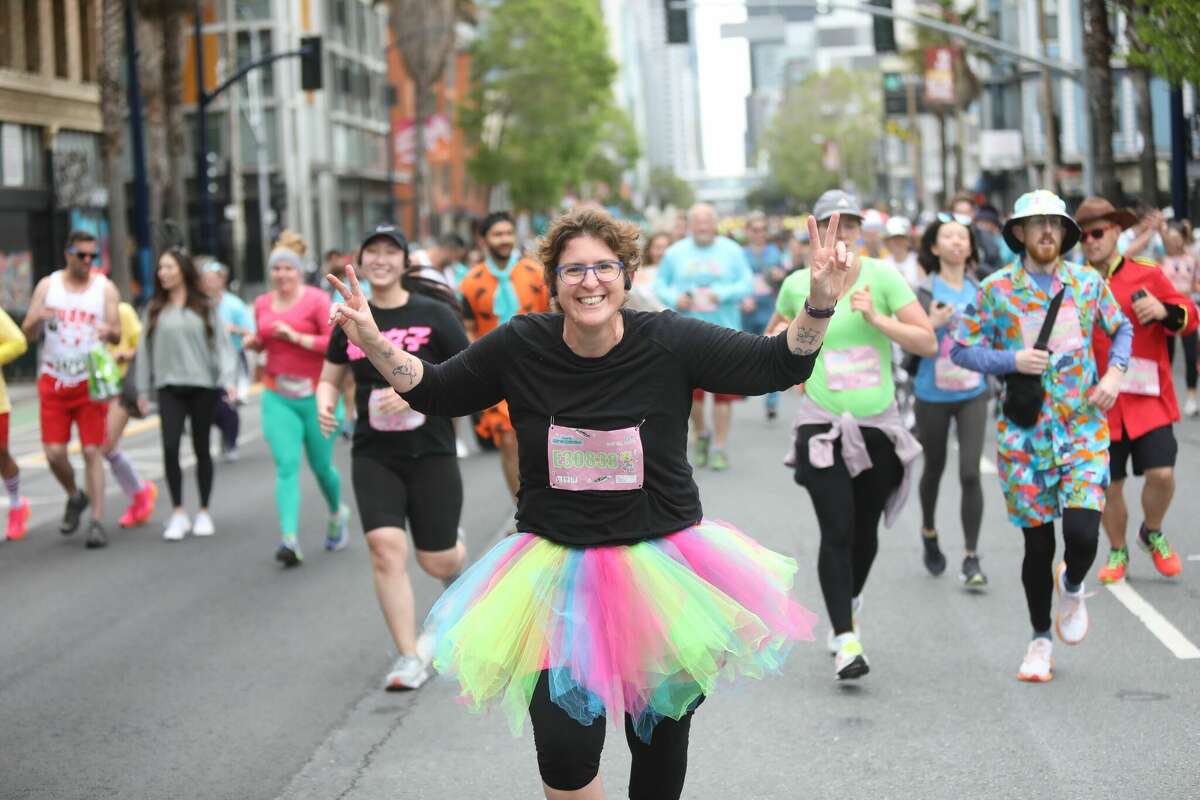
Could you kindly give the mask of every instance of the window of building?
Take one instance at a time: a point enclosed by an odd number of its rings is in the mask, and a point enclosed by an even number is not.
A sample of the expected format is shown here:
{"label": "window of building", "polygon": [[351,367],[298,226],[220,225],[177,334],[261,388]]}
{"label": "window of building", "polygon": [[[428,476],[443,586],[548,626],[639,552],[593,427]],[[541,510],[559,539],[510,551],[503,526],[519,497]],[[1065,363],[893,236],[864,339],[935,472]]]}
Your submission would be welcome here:
{"label": "window of building", "polygon": [[817,35],[818,46],[823,48],[830,47],[852,47],[860,44],[862,37],[859,32],[864,29],[850,27],[846,28],[829,28],[819,29]]}
{"label": "window of building", "polygon": [[98,68],[96,48],[97,39],[96,20],[93,11],[96,7],[88,0],[73,0],[77,3],[80,28],[80,55],[82,70],[82,77],[85,82],[96,82],[98,78]]}
{"label": "window of building", "polygon": [[[264,58],[272,52],[271,41],[271,34],[269,30],[257,30],[255,31],[239,31],[236,35],[236,63],[231,65],[225,52],[226,46],[224,36],[220,41],[222,63],[225,65],[223,79],[245,65],[255,60]],[[268,98],[274,96],[274,67],[268,66],[253,71],[250,77],[239,82],[237,88],[243,101],[249,98],[249,79],[261,80],[260,89],[263,97]]]}
{"label": "window of building", "polygon": [[54,34],[55,75],[59,78],[65,79],[69,78],[69,55],[66,25],[66,0],[52,0],[52,22]]}
{"label": "window of building", "polygon": [[38,0],[24,0],[24,11],[23,18],[26,60],[25,68],[28,72],[35,73],[40,72],[42,54],[40,44],[40,33],[41,23]]}
{"label": "window of building", "polygon": [[331,14],[335,35],[339,41],[346,42],[349,28],[349,13],[347,4],[347,0],[331,0]]}
{"label": "window of building", "polygon": [[0,187],[40,188],[45,186],[44,158],[40,128],[12,123],[2,123],[0,129]]}

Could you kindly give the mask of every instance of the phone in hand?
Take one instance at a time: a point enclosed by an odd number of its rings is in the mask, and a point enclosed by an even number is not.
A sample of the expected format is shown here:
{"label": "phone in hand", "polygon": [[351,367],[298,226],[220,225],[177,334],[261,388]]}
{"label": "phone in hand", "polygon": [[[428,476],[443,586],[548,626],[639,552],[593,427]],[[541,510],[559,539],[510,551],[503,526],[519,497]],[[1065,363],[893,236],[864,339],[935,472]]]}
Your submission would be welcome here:
{"label": "phone in hand", "polygon": [[1132,293],[1131,298],[1132,301],[1135,302],[1148,296],[1148,292],[1143,288],[1139,288]]}

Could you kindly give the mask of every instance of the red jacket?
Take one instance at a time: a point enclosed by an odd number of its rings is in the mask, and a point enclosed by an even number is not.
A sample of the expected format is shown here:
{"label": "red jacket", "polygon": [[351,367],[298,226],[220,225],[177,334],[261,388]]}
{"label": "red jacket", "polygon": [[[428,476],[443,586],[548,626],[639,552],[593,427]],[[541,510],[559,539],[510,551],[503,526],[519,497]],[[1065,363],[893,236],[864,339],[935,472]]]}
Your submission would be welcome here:
{"label": "red jacket", "polygon": [[[1134,329],[1131,359],[1126,381],[1139,370],[1135,360],[1140,360],[1148,375],[1153,375],[1151,364],[1157,365],[1158,396],[1123,391],[1107,416],[1112,440],[1135,439],[1156,428],[1178,422],[1180,418],[1167,349],[1167,337],[1195,332],[1199,321],[1197,308],[1187,296],[1178,292],[1157,265],[1118,256],[1109,271],[1108,286]],[[1139,323],[1133,310],[1132,293],[1140,287],[1168,307],[1168,319],[1144,325]],[[1093,342],[1099,374],[1103,375],[1107,368],[1112,339],[1097,327]]]}

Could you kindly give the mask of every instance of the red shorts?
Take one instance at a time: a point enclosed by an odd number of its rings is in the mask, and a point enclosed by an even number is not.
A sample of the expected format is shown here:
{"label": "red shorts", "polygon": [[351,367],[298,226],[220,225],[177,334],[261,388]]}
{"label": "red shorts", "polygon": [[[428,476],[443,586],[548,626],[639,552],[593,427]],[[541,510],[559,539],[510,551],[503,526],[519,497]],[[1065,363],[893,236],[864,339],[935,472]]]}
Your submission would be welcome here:
{"label": "red shorts", "polygon": [[[730,402],[743,400],[745,396],[734,394],[729,394],[713,393],[714,402]],[[693,402],[702,402],[707,393],[700,389],[693,389]]]}
{"label": "red shorts", "polygon": [[9,411],[0,415],[0,450],[8,451],[9,433],[10,428],[9,424],[10,416]]}
{"label": "red shorts", "polygon": [[80,442],[84,446],[102,446],[106,439],[107,401],[94,401],[90,398],[86,381],[71,387],[59,386],[54,378],[44,374],[39,378],[38,387],[40,406],[40,419],[42,442],[46,444],[67,444],[71,437],[71,426],[73,422],[78,426]]}

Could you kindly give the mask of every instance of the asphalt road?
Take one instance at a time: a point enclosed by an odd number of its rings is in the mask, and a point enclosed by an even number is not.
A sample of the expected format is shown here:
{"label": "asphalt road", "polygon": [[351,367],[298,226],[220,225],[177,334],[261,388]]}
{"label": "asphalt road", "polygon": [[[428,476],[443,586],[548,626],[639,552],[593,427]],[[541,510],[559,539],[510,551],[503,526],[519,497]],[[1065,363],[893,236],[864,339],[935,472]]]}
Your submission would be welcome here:
{"label": "asphalt road", "polygon": [[[455,687],[440,679],[409,695],[386,694],[377,688],[393,654],[375,603],[363,540],[338,555],[319,550],[325,515],[312,480],[306,477],[306,563],[285,573],[272,560],[276,531],[270,462],[262,441],[253,440],[237,464],[218,466],[214,508],[217,537],[172,544],[159,540],[160,523],[113,535],[110,548],[93,553],[55,531],[61,503],[37,466],[27,467],[28,483],[45,497],[29,540],[0,545],[0,798],[310,798],[314,799],[540,797],[531,736],[512,738],[501,715],[472,716],[453,701]],[[936,580],[922,569],[915,496],[893,529],[886,531],[865,598],[862,635],[873,672],[855,685],[834,682],[815,567],[817,540],[810,500],[781,465],[794,397],[786,397],[781,420],[767,423],[757,398],[738,406],[730,473],[698,473],[706,510],[801,561],[798,598],[823,617],[817,641],[797,646],[782,675],[717,693],[699,710],[693,728],[687,798],[992,798],[1200,798],[1200,658],[1177,658],[1200,642],[1200,533],[1188,522],[1200,517],[1200,420],[1180,425],[1179,491],[1166,530],[1187,562],[1180,579],[1162,580],[1139,551],[1122,595],[1090,584],[1093,631],[1080,647],[1055,646],[1056,679],[1046,686],[1020,684],[1014,678],[1030,632],[1020,583],[1021,537],[1006,521],[996,476],[985,475],[985,524],[981,547],[992,588],[982,595],[967,594],[957,583],[957,485],[948,474],[938,515],[952,569]],[[508,512],[496,457],[476,454],[462,461],[468,501],[463,522],[474,554],[495,540]],[[622,734],[611,729],[602,772],[611,797],[625,796],[628,761]],[[130,451],[157,475],[157,431],[150,429],[132,438]],[[421,574],[417,577],[418,605],[427,608],[439,586]],[[348,492],[347,446],[337,452]],[[254,406],[245,427],[254,438]]]}

